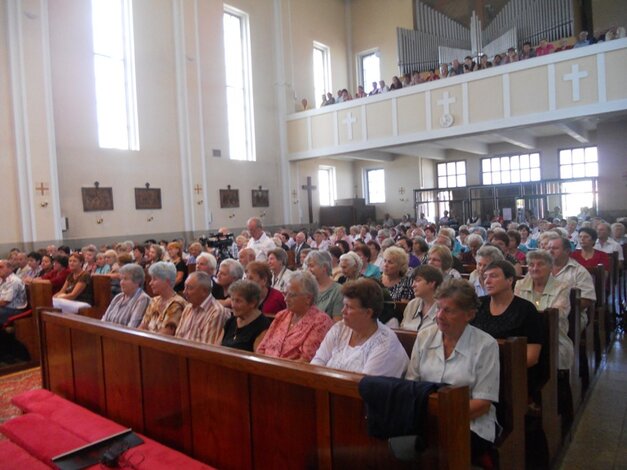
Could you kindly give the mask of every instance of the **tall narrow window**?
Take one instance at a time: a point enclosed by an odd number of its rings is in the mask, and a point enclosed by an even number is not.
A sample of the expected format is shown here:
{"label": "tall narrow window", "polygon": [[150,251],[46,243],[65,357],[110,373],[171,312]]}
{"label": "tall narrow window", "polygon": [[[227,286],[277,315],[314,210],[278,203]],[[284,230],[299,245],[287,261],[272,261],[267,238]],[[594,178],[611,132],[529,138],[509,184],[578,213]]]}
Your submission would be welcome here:
{"label": "tall narrow window", "polygon": [[367,94],[372,88],[372,83],[374,82],[378,83],[380,79],[380,68],[379,51],[369,51],[359,55],[359,62],[358,66],[359,70],[359,76],[361,83],[364,87]]}
{"label": "tall narrow window", "polygon": [[223,19],[226,81],[227,115],[230,159],[255,161],[255,153],[252,96],[252,85],[250,55],[249,23],[247,14],[226,5]]}
{"label": "tall narrow window", "polygon": [[371,204],[376,203],[385,203],[385,177],[383,169],[373,169],[371,170],[366,170],[366,186],[367,202]]}
{"label": "tall narrow window", "polygon": [[103,148],[110,148],[128,150],[139,150],[139,142],[136,91],[134,60],[132,0],[92,0],[92,17],[95,84],[99,146]]}
{"label": "tall narrow window", "polygon": [[328,92],[334,93],[331,87],[330,68],[330,55],[328,47],[318,42],[314,42],[313,47],[313,60],[314,82],[314,91],[316,107],[320,107],[322,103],[322,95]]}
{"label": "tall narrow window", "polygon": [[318,185],[320,201],[319,201],[321,206],[333,206],[336,198],[336,187],[335,168],[331,166],[320,166],[318,172]]}

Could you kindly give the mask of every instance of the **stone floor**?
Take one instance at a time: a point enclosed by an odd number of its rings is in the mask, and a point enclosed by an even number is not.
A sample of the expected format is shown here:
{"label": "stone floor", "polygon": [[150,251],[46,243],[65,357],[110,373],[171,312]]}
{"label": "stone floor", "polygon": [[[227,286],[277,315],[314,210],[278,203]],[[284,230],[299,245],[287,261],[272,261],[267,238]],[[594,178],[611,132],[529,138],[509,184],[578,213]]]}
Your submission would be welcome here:
{"label": "stone floor", "polygon": [[597,380],[576,428],[572,440],[561,461],[555,468],[563,470],[583,469],[590,470],[598,469],[611,470],[627,470],[627,339],[622,334],[615,342],[607,357],[607,361]]}

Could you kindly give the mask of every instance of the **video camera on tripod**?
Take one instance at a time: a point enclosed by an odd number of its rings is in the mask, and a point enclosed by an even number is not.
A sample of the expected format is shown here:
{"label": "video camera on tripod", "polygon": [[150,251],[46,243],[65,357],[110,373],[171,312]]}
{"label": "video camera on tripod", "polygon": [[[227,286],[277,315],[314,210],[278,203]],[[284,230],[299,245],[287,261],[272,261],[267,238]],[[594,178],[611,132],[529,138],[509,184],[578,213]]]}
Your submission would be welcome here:
{"label": "video camera on tripod", "polygon": [[231,248],[234,242],[234,233],[222,233],[218,232],[210,235],[199,237],[199,242],[205,247],[212,248],[219,261],[233,257],[231,250]]}

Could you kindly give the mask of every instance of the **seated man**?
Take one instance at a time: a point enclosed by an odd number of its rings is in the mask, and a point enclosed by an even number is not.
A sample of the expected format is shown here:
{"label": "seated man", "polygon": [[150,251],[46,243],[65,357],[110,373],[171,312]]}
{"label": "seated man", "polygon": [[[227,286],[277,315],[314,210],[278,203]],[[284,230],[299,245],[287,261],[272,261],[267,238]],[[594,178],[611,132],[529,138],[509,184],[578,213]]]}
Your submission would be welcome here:
{"label": "seated man", "polygon": [[174,337],[210,344],[220,344],[222,338],[224,326],[231,314],[230,310],[226,309],[211,295],[212,283],[210,276],[203,272],[193,272],[187,279],[185,283],[185,295],[189,303],[184,309]]}
{"label": "seated man", "polygon": [[22,281],[17,275],[13,273],[10,265],[8,261],[4,259],[0,261],[0,326],[4,324],[10,317],[22,311],[26,308],[27,304],[26,294],[24,285]]}
{"label": "seated man", "polygon": [[196,271],[201,271],[205,272],[213,278],[216,272],[217,265],[217,261],[214,255],[204,252],[197,257],[196,262]]}
{"label": "seated man", "polygon": [[251,248],[245,248],[239,252],[238,257],[240,263],[244,269],[245,270],[248,263],[249,263],[256,260],[256,255],[255,251]]}

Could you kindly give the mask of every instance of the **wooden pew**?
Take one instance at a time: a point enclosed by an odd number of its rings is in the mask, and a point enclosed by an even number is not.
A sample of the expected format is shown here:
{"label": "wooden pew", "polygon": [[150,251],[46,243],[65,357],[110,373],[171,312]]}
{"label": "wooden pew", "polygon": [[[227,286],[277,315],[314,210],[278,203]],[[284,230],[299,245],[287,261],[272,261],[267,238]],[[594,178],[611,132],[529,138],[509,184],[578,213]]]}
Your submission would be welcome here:
{"label": "wooden pew", "polygon": [[582,402],[582,379],[580,375],[581,368],[581,361],[587,361],[585,354],[585,350],[582,358],[580,349],[581,335],[581,310],[580,306],[581,298],[581,290],[576,288],[570,290],[570,303],[571,309],[569,315],[569,324],[568,337],[572,340],[574,348],[574,361],[571,366],[570,375],[570,383],[573,400],[574,414]]}
{"label": "wooden pew", "polygon": [[196,271],[196,263],[190,263],[192,264],[187,264],[188,274],[188,275]]}
{"label": "wooden pew", "polygon": [[540,366],[540,380],[542,384],[540,391],[541,419],[543,431],[547,440],[549,464],[553,462],[559,450],[561,443],[561,420],[558,413],[557,402],[558,342],[558,313],[557,309],[548,309],[540,312],[545,326],[546,338],[546,344],[542,347],[539,364]]}
{"label": "wooden pew", "polygon": [[606,281],[606,272],[603,265],[599,265],[594,268],[588,269],[593,278],[597,300],[594,309],[593,334],[594,348],[594,371],[597,372],[601,364],[602,358],[607,348],[606,333],[606,316],[608,315],[606,297],[606,291],[605,287]]}
{"label": "wooden pew", "polygon": [[[526,338],[511,337],[506,340],[499,340],[500,374],[499,402],[497,408],[498,420],[503,429],[495,444],[499,457],[500,468],[507,469],[518,469],[523,470],[525,466],[525,415],[527,411],[527,393]],[[395,329],[396,334],[407,354],[411,356],[417,333],[409,330]]]}
{"label": "wooden pew", "polygon": [[606,341],[607,349],[612,344],[617,324],[617,320],[620,310],[620,306],[618,302],[618,285],[619,269],[620,265],[619,261],[618,252],[614,252],[609,255],[610,263],[609,280],[606,286],[606,291],[609,308],[609,314],[606,318]]}
{"label": "wooden pew", "polygon": [[13,325],[15,339],[24,345],[29,354],[30,358],[29,367],[38,364],[40,360],[40,349],[38,333],[34,312],[39,308],[52,307],[52,286],[50,281],[42,280],[35,280],[28,287],[28,294],[30,314],[14,321]]}
{"label": "wooden pew", "polygon": [[79,314],[93,318],[100,319],[106,311],[112,299],[111,284],[111,277],[104,275],[92,275],[91,278],[93,293],[94,303],[92,307],[80,309]]}
{"label": "wooden pew", "polygon": [[[367,436],[363,402],[357,389],[362,375],[266,357],[232,349],[204,345],[101,322],[84,316],[64,315],[42,311],[39,320],[42,354],[42,374],[44,387],[64,397],[215,467],[229,469],[252,468],[414,468],[413,464],[397,461],[389,452],[386,441]],[[453,469],[470,468],[470,440],[467,387],[446,387],[430,397],[428,407],[428,442],[423,457],[424,468]]]}

